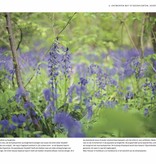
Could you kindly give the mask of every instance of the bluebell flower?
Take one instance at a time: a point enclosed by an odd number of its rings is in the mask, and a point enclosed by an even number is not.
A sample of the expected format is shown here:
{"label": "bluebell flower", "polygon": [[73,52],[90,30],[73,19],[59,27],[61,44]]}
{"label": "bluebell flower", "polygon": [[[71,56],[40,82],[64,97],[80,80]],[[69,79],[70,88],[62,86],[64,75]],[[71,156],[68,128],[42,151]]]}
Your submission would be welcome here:
{"label": "bluebell flower", "polygon": [[57,125],[61,125],[67,130],[68,134],[68,137],[81,137],[85,135],[82,133],[82,128],[80,122],[79,122],[71,117],[70,115],[65,112],[59,112],[61,113],[57,113],[54,117],[54,123],[59,124]]}
{"label": "bluebell flower", "polygon": [[98,72],[99,66],[94,64],[92,64],[88,67],[88,71],[89,75],[97,74]]}
{"label": "bluebell flower", "polygon": [[28,92],[25,91],[24,88],[18,88],[16,92],[15,99],[16,97],[16,102],[20,103],[18,102],[20,102],[22,97],[27,96],[28,96]]}
{"label": "bluebell flower", "polygon": [[118,85],[116,84],[118,84],[116,80],[112,79],[109,80],[109,81],[111,85],[116,86]]}
{"label": "bluebell flower", "polygon": [[28,103],[27,101],[24,105],[24,107],[27,111],[26,118],[31,118],[33,122],[33,118],[34,120],[37,116],[37,114],[34,109],[35,109],[35,107],[33,103],[28,101]]}
{"label": "bluebell flower", "polygon": [[25,101],[24,108],[27,109],[33,109],[35,107],[33,103],[28,101],[26,103]]}
{"label": "bluebell flower", "polygon": [[71,69],[71,55],[69,53],[69,49],[67,48],[66,47],[65,54],[62,55],[61,63],[62,73],[67,77],[71,76],[70,75]]}
{"label": "bluebell flower", "polygon": [[18,123],[18,119],[17,115],[13,115],[12,117],[12,121],[15,123]]}
{"label": "bluebell flower", "polygon": [[45,118],[47,118],[51,117],[51,111],[49,110],[45,110],[43,114]]}
{"label": "bluebell flower", "polygon": [[1,120],[0,123],[2,126],[2,128],[8,128],[9,124],[9,121],[5,119],[3,120]]}
{"label": "bluebell flower", "polygon": [[114,108],[117,103],[116,101],[107,101],[103,104],[108,108]]}
{"label": "bluebell flower", "polygon": [[46,101],[50,101],[51,97],[51,90],[49,89],[44,89],[43,92],[44,96]]}
{"label": "bluebell flower", "polygon": [[19,123],[19,125],[21,125],[26,121],[26,117],[22,114],[21,113],[18,117]]}
{"label": "bluebell flower", "polygon": [[37,113],[33,110],[35,109],[28,109],[27,111],[27,115],[25,116],[29,117],[33,117],[37,116]]}
{"label": "bluebell flower", "polygon": [[75,86],[76,90],[76,94],[79,96],[80,96],[82,92],[83,92],[85,88],[82,88],[82,86]]}
{"label": "bluebell flower", "polygon": [[130,100],[128,99],[133,99],[134,97],[134,93],[133,92],[129,92],[127,93],[125,99],[126,97],[126,101]]}
{"label": "bluebell flower", "polygon": [[9,132],[11,131],[14,131],[16,128],[16,126],[12,124],[9,125],[9,130],[8,128]]}
{"label": "bluebell flower", "polygon": [[153,96],[154,95],[156,95],[156,83],[154,83],[156,82],[152,83],[151,88]]}
{"label": "bluebell flower", "polygon": [[95,97],[100,98],[101,96],[101,92],[100,91],[96,91],[94,94]]}
{"label": "bluebell flower", "polygon": [[149,111],[148,108],[145,108],[144,111],[144,116],[148,116],[149,115]]}
{"label": "bluebell flower", "polygon": [[124,70],[124,76],[125,78],[130,76],[134,74],[132,73],[136,72],[131,68],[126,65],[125,69]]}
{"label": "bluebell flower", "polygon": [[79,84],[83,85],[84,86],[89,82],[84,78],[81,77],[80,80]]}
{"label": "bluebell flower", "polygon": [[18,115],[19,116],[13,115],[12,117],[12,121],[18,125],[18,127],[21,127],[26,120],[26,117],[22,114]]}
{"label": "bluebell flower", "polygon": [[1,130],[1,132],[4,136],[4,132],[5,134],[8,130],[9,126],[9,121],[5,119],[3,120],[1,120],[0,123],[2,125]]}
{"label": "bluebell flower", "polygon": [[88,68],[86,64],[84,63],[80,64],[77,64],[76,67],[76,73],[78,73],[79,77],[86,77],[88,72]]}

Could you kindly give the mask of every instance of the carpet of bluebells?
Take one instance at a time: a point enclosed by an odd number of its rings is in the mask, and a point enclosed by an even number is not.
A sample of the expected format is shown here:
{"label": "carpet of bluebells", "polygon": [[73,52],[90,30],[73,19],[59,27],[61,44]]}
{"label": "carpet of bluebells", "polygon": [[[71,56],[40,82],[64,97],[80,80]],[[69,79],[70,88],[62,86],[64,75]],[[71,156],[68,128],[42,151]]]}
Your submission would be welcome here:
{"label": "carpet of bluebells", "polygon": [[[13,67],[12,58],[6,50],[0,49],[0,137],[156,137],[156,110],[155,106],[156,102],[156,56],[151,49],[146,49],[142,59],[141,52],[133,49],[123,49],[101,54],[84,54],[78,55],[70,54],[70,50],[56,42],[52,46],[49,53],[41,52],[31,52],[23,54],[18,57],[21,72],[26,91],[23,90],[16,85],[15,71]],[[28,97],[29,101],[25,102],[23,99],[24,95]]]}

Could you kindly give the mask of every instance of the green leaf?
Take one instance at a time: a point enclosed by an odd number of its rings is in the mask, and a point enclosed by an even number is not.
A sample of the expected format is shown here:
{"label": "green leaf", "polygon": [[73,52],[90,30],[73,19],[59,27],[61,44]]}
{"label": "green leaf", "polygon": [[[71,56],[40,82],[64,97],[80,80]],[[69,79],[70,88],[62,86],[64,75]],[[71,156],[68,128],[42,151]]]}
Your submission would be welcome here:
{"label": "green leaf", "polygon": [[116,130],[118,133],[117,137],[136,137],[142,135],[143,135],[144,132],[143,123],[142,123],[140,118],[137,113],[124,112],[124,111],[117,109],[102,109],[99,115],[99,117],[96,123],[86,132],[88,137],[97,137],[102,134],[110,133],[113,134]]}

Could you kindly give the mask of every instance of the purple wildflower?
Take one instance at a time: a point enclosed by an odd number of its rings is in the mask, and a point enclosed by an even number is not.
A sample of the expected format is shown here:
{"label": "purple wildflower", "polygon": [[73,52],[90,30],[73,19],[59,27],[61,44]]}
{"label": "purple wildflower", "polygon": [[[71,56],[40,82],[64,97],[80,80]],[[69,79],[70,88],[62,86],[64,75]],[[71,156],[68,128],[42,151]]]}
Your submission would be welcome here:
{"label": "purple wildflower", "polygon": [[126,101],[128,101],[128,99],[133,99],[134,95],[134,93],[132,92],[128,92],[126,95]]}
{"label": "purple wildflower", "polygon": [[28,101],[24,104],[24,108],[27,109],[33,109],[35,107],[33,103]]}
{"label": "purple wildflower", "polygon": [[82,84],[80,85],[85,86],[88,82],[86,79],[81,77],[80,80],[79,84]]}
{"label": "purple wildflower", "polygon": [[28,95],[28,92],[25,91],[24,88],[18,88],[16,92],[15,99],[16,97],[16,102],[20,103],[19,102],[21,101],[21,98]]}
{"label": "purple wildflower", "polygon": [[15,124],[16,123],[20,128],[26,120],[26,117],[22,114],[18,115],[19,116],[14,115],[12,116],[12,120]]}
{"label": "purple wildflower", "polygon": [[97,74],[98,72],[99,66],[94,64],[91,64],[88,68],[89,75]]}
{"label": "purple wildflower", "polygon": [[108,108],[114,108],[117,103],[116,101],[107,101],[103,104]]}
{"label": "purple wildflower", "polygon": [[66,54],[62,55],[62,61],[61,66],[63,74],[67,77],[69,77],[69,73],[71,72],[71,55],[69,54],[69,50],[70,49],[66,48],[65,53]]}
{"label": "purple wildflower", "polygon": [[51,95],[51,90],[49,89],[44,89],[43,92],[44,96],[46,101],[50,101]]}
{"label": "purple wildflower", "polygon": [[47,105],[45,112],[44,110],[44,114],[45,118],[46,118],[50,117],[52,112],[56,111],[56,107],[55,106],[54,101],[50,101],[52,102],[49,102],[48,107]]}
{"label": "purple wildflower", "polygon": [[4,136],[4,132],[5,134],[7,130],[8,132],[9,125],[9,121],[5,119],[3,120],[1,120],[0,123],[2,125],[1,130],[1,132]]}
{"label": "purple wildflower", "polygon": [[2,128],[7,128],[9,125],[9,121],[5,119],[3,120],[1,120],[0,123],[2,126]]}
{"label": "purple wildflower", "polygon": [[144,115],[145,117],[149,115],[149,111],[148,108],[145,108],[144,111]]}
{"label": "purple wildflower", "polygon": [[61,125],[67,130],[68,134],[68,137],[81,137],[85,135],[82,133],[81,125],[80,122],[79,122],[74,119],[68,114],[65,112],[59,112],[61,113],[57,113],[54,117],[54,123],[58,123],[56,124]]}
{"label": "purple wildflower", "polygon": [[12,117],[12,121],[15,123],[18,123],[18,119],[17,115],[13,115]]}
{"label": "purple wildflower", "polygon": [[14,131],[16,128],[16,126],[12,124],[10,124],[9,127],[8,131],[9,130],[10,131]]}

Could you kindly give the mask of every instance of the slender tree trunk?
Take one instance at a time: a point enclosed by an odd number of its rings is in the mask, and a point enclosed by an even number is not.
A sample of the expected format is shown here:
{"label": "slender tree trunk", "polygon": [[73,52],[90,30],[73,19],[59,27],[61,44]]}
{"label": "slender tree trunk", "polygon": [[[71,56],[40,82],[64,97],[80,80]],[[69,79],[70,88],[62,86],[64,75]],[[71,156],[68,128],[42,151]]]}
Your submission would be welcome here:
{"label": "slender tree trunk", "polygon": [[140,23],[136,20],[135,19],[132,25],[132,29],[135,29],[135,33],[134,31],[131,33],[132,39],[134,43],[135,44],[137,49],[139,50],[140,48],[140,41],[138,36],[139,30],[139,26],[140,28],[139,24]]}
{"label": "slender tree trunk", "polygon": [[[11,15],[10,13],[6,13],[5,15],[6,21],[6,28],[8,32],[9,38],[10,46],[12,53],[13,64],[15,71],[16,77],[16,81],[19,88],[23,89],[24,92],[26,92],[24,87],[21,74],[19,65],[18,60],[18,53],[16,49],[16,45],[15,38],[13,32],[11,21]],[[40,125],[35,123],[35,119],[36,119],[34,115],[30,114],[30,116],[33,122],[35,129],[40,130],[41,130]],[[29,101],[29,100],[28,96],[23,96],[23,99],[25,103]],[[29,109],[32,110],[34,109]]]}
{"label": "slender tree trunk", "polygon": [[[156,22],[154,22],[152,26],[151,36],[152,40],[153,47],[154,51],[155,54],[156,52]],[[149,16],[153,18],[156,18],[156,13],[149,13]]]}
{"label": "slender tree trunk", "polygon": [[11,21],[11,18],[10,13],[6,13],[5,15],[6,21],[6,28],[8,32],[9,38],[10,46],[12,53],[13,65],[15,70],[16,80],[18,87],[24,89],[24,88],[21,75],[20,69],[18,61],[18,52],[16,50],[16,44],[15,39],[13,33]]}

